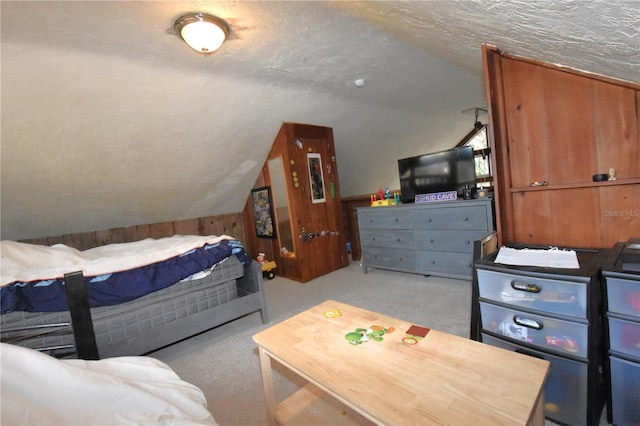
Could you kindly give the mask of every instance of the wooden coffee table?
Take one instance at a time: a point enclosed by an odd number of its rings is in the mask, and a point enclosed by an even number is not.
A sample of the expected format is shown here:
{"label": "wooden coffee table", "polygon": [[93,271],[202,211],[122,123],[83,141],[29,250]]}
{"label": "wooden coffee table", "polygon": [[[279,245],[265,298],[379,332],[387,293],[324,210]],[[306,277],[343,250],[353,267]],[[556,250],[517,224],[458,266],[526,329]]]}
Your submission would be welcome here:
{"label": "wooden coffee table", "polygon": [[[544,425],[543,388],[549,369],[549,362],[422,327],[414,328],[411,335],[406,333],[414,324],[338,302],[329,300],[252,336],[258,345],[269,422],[283,424],[361,424],[416,425],[439,424],[464,425]],[[278,405],[275,399],[270,360],[275,360],[308,381],[307,385]],[[359,328],[369,330],[363,334],[370,337],[368,341],[353,345],[345,336]],[[360,332],[351,336],[355,342],[362,339]]]}

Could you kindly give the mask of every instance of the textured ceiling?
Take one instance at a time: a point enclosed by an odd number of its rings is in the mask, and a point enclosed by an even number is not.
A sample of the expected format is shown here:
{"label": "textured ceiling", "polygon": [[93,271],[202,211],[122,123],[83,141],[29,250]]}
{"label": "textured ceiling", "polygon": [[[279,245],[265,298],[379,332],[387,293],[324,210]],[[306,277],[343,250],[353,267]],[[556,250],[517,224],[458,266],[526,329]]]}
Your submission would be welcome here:
{"label": "textured ceiling", "polygon": [[[485,42],[510,53],[640,83],[640,13],[637,1],[448,1],[377,2],[113,1],[51,1],[1,2],[2,94],[1,230],[3,239],[28,238],[241,211],[282,121],[327,125],[334,129],[342,196],[367,193],[381,186],[398,187],[396,159],[451,147],[472,128],[473,117],[460,111],[485,104],[480,46]],[[232,28],[232,36],[217,53],[206,58],[193,53],[170,29],[177,16],[192,11],[210,12],[226,20]],[[366,85],[358,89],[352,82],[364,77]]]}

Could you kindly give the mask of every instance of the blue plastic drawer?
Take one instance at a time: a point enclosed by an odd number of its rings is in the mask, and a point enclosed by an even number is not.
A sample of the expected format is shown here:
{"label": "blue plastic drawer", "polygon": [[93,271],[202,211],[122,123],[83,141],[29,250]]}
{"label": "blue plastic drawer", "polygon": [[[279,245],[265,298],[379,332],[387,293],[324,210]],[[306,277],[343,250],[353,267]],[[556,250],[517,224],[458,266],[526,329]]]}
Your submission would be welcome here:
{"label": "blue plastic drawer", "polygon": [[608,311],[636,317],[640,318],[640,281],[636,281],[625,279],[607,277],[606,281],[608,305]]}
{"label": "blue plastic drawer", "polygon": [[633,357],[640,362],[640,322],[628,321],[608,315],[609,331],[609,347],[610,349]]}
{"label": "blue plastic drawer", "polygon": [[536,315],[506,308],[486,303],[480,302],[482,325],[482,329],[517,340],[524,341],[544,349],[577,356],[587,359],[588,324],[562,320],[541,315]]}
{"label": "blue plastic drawer", "polygon": [[640,364],[631,362],[611,356],[610,359],[611,370],[612,418],[613,424],[619,426],[636,425],[640,424]]}
{"label": "blue plastic drawer", "polygon": [[567,359],[536,351],[525,350],[516,345],[482,333],[482,339],[483,343],[509,350],[522,353],[544,359],[551,363],[550,370],[544,390],[545,406],[545,416],[558,422],[573,425],[587,425],[588,364]]}
{"label": "blue plastic drawer", "polygon": [[587,318],[587,283],[531,277],[523,275],[503,273],[489,270],[477,269],[479,294],[482,298],[492,300],[536,310],[581,318]]}

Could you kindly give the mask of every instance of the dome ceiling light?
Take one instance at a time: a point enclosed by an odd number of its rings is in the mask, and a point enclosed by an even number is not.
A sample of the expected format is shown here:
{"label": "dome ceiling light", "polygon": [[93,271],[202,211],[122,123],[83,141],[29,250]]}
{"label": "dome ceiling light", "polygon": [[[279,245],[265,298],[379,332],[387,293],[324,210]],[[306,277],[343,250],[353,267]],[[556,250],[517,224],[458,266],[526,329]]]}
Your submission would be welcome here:
{"label": "dome ceiling light", "polygon": [[175,32],[194,50],[206,56],[216,51],[224,42],[230,31],[228,26],[225,21],[215,16],[203,13],[193,13],[182,16],[175,21],[174,26]]}

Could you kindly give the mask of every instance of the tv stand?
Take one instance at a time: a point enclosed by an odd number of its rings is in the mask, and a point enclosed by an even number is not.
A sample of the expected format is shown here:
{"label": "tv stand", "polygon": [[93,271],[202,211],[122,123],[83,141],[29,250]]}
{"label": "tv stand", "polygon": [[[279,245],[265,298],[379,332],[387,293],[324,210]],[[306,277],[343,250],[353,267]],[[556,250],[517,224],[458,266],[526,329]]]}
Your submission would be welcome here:
{"label": "tv stand", "polygon": [[461,200],[412,204],[384,207],[357,207],[358,222],[362,255],[361,263],[365,273],[371,268],[385,269],[413,273],[462,279],[471,279],[473,270],[473,256],[474,242],[494,231],[493,198],[482,198],[473,200]]}

